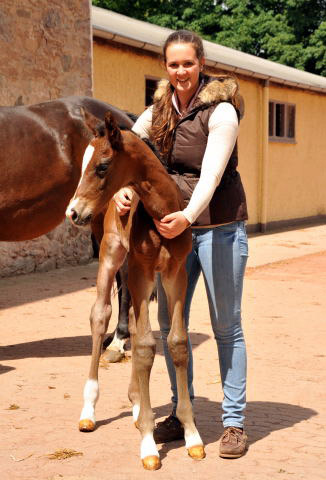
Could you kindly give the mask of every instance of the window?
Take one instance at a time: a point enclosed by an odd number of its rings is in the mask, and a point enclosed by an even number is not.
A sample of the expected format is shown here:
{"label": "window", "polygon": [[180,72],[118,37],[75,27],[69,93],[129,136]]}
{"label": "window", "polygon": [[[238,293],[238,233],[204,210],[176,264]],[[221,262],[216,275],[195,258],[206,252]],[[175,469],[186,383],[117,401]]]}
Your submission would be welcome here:
{"label": "window", "polygon": [[290,142],[295,143],[295,105],[282,102],[270,101],[269,104],[269,138],[271,141]]}
{"label": "window", "polygon": [[153,96],[157,86],[158,79],[150,78],[146,78],[145,81],[145,105],[146,107],[150,106],[153,102]]}

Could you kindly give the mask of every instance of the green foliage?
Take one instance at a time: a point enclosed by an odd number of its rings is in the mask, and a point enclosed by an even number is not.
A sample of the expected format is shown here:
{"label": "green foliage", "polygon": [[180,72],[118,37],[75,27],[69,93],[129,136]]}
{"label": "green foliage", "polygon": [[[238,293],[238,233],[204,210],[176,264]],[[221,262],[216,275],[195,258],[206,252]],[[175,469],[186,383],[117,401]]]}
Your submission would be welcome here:
{"label": "green foliage", "polygon": [[326,77],[326,21],[323,21],[310,37],[309,44],[305,52],[305,59],[307,67],[307,70],[317,72],[321,75]]}
{"label": "green foliage", "polygon": [[177,0],[143,0],[139,1],[119,0],[93,0],[93,4],[138,19],[173,29],[188,29],[196,32],[206,39],[248,53],[293,67],[321,75],[326,76],[326,0]]}

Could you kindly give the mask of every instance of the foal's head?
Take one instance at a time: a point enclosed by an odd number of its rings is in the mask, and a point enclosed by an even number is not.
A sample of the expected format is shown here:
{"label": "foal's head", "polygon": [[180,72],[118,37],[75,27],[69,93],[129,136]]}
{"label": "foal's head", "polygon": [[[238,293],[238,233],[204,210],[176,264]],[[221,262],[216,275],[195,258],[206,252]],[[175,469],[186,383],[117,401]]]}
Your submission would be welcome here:
{"label": "foal's head", "polygon": [[121,132],[111,113],[107,112],[104,123],[100,121],[88,112],[84,110],[85,122],[86,126],[90,129],[94,136],[85,152],[83,161],[82,174],[77,190],[66,211],[66,215],[77,225],[84,225],[90,222],[92,217],[101,211],[105,207],[116,191],[126,184],[132,173],[132,166],[128,160],[128,156],[125,150],[124,134],[135,136],[129,132]]}

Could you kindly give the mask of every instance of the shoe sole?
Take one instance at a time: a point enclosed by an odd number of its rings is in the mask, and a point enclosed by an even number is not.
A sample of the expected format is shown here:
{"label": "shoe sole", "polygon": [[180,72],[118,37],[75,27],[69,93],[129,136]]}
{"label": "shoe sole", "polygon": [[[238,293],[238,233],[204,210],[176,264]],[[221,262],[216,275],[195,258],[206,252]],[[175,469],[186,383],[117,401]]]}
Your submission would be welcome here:
{"label": "shoe sole", "polygon": [[240,454],[220,454],[218,455],[222,458],[239,458],[244,455],[245,452],[244,452]]}

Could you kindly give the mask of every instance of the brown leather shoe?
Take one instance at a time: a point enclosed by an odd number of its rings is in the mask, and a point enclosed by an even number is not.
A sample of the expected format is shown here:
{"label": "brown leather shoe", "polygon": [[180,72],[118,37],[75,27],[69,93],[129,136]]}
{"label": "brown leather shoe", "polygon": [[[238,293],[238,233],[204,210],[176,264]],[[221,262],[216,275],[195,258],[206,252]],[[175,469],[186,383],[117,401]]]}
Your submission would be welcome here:
{"label": "brown leather shoe", "polygon": [[165,443],[173,441],[178,440],[184,439],[184,429],[180,421],[176,417],[171,414],[163,421],[158,423],[155,428],[153,433],[154,439],[156,443]]}
{"label": "brown leather shoe", "polygon": [[225,429],[220,441],[220,449],[219,456],[223,458],[238,458],[242,456],[245,452],[247,448],[247,436],[244,431],[240,428],[230,426]]}

